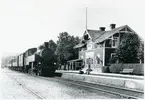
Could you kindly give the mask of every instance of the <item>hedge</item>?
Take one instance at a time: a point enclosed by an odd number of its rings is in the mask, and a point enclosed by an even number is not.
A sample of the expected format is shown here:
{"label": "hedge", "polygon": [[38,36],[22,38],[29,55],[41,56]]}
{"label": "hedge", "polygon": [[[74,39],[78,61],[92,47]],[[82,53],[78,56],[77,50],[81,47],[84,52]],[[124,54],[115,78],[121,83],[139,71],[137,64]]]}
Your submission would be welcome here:
{"label": "hedge", "polygon": [[108,66],[109,67],[109,71],[112,73],[120,73],[120,71],[121,71],[125,68],[130,69],[134,69],[133,72],[134,75],[144,75],[144,64],[110,64],[112,65]]}

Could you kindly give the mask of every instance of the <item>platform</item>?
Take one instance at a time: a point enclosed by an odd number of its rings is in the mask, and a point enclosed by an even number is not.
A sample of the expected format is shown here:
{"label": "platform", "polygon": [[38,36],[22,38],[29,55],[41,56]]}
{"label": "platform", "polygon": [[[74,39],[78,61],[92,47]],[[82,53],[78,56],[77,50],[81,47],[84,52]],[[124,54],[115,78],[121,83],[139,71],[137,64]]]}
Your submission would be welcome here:
{"label": "platform", "polygon": [[80,71],[70,71],[59,70],[55,71],[58,73],[62,73],[62,76],[61,77],[65,79],[68,79],[76,81],[81,81],[85,82],[98,84],[111,86],[115,87],[122,88],[130,89],[136,91],[144,91],[144,76],[128,75],[115,74],[109,73],[92,73],[89,75],[85,74],[81,74],[77,73]]}

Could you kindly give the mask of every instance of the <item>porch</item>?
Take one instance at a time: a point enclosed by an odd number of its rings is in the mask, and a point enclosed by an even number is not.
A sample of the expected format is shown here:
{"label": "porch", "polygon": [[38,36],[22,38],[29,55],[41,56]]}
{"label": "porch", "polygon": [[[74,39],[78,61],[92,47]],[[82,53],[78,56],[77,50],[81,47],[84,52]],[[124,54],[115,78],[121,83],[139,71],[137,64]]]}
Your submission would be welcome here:
{"label": "porch", "polygon": [[83,60],[81,59],[74,59],[76,60],[71,60],[67,61],[67,65],[66,70],[80,70],[83,66]]}

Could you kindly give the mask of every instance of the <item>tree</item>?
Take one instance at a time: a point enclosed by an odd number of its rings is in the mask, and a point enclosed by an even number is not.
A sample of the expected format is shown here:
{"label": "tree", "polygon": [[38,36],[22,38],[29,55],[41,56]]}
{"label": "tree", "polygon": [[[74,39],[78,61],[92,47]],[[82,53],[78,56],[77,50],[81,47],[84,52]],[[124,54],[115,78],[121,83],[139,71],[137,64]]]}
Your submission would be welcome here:
{"label": "tree", "polygon": [[59,34],[57,44],[58,45],[56,51],[57,56],[58,58],[58,62],[63,65],[65,65],[67,61],[73,59],[77,58],[78,54],[76,50],[72,48],[75,46],[75,45],[79,43],[79,39],[80,38],[76,37],[70,35],[66,32],[63,32]]}
{"label": "tree", "polygon": [[144,42],[142,41],[140,41],[140,45],[138,54],[138,58],[139,58],[141,63],[144,63]]}
{"label": "tree", "polygon": [[52,52],[53,58],[53,62],[57,62],[57,56],[55,52],[57,47],[57,45],[53,40],[49,40],[48,44],[48,48],[50,48]]}
{"label": "tree", "polygon": [[54,54],[57,47],[57,45],[53,40],[49,40],[48,45],[48,46],[53,52]]}
{"label": "tree", "polygon": [[[54,53],[57,47],[57,45],[53,40],[49,40],[48,44],[48,48],[50,48]],[[41,45],[37,48],[41,50],[45,48],[44,45],[44,44]]]}
{"label": "tree", "polygon": [[120,44],[116,50],[116,54],[112,60],[112,61],[116,60],[114,61],[119,61],[119,63],[139,63],[139,53],[140,43],[140,39],[137,34],[134,34],[128,33],[124,35],[123,38],[123,39]]}
{"label": "tree", "polygon": [[41,45],[37,48],[40,50],[44,49],[44,47],[45,46]]}

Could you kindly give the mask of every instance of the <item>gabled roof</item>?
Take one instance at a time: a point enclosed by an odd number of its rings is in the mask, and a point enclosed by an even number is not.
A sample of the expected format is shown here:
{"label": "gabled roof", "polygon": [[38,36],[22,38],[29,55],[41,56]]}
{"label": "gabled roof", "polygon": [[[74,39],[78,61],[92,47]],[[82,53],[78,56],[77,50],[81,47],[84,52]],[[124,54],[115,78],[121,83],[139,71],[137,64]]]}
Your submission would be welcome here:
{"label": "gabled roof", "polygon": [[105,31],[104,34],[102,34],[99,38],[94,41],[97,43],[102,42],[108,38],[121,30],[127,26],[128,25],[126,25],[116,28],[113,29],[109,31]]}
{"label": "gabled roof", "polygon": [[78,44],[72,48],[76,49],[74,48],[79,48],[85,46],[85,44],[81,43]]}
{"label": "gabled roof", "polygon": [[90,36],[93,42],[103,34],[104,34],[105,31],[96,30],[92,30],[88,29],[86,30],[87,32]]}
{"label": "gabled roof", "polygon": [[[128,28],[131,32],[135,33],[135,31],[131,29],[128,25],[124,25],[119,27],[118,27],[108,31],[95,30],[87,29],[84,34],[88,34],[90,37],[92,42],[94,42],[98,43],[102,42],[107,39],[111,36],[118,32],[124,30],[122,29]],[[73,48],[79,48],[84,46],[86,44],[84,44],[81,43],[77,45]]]}
{"label": "gabled roof", "polygon": [[130,29],[134,32],[129,26],[125,25],[118,27],[108,31],[95,30],[91,30],[87,29],[87,31],[90,36],[92,41],[97,43],[102,42],[111,36],[120,31],[126,27]]}

